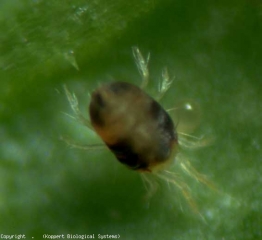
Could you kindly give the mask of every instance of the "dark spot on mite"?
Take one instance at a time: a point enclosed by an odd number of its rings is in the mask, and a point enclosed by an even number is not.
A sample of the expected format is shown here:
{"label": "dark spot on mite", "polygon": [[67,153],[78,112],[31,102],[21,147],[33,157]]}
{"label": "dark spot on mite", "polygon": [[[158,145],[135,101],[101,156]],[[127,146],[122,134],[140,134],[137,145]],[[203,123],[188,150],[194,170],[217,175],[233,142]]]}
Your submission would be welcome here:
{"label": "dark spot on mite", "polygon": [[106,104],[103,98],[100,93],[96,92],[92,94],[92,102],[90,104],[90,114],[94,120],[97,124],[97,125],[102,126],[104,125],[104,119],[101,114],[101,111],[104,107],[105,109]]}
{"label": "dark spot on mite", "polygon": [[93,97],[95,102],[96,102],[97,106],[97,107],[104,108],[106,104],[103,98],[100,93],[96,92]]}
{"label": "dark spot on mite", "polygon": [[162,129],[167,132],[170,132],[171,135],[174,135],[174,132],[175,128],[173,122],[171,118],[167,113],[161,106],[162,105],[158,104],[155,100],[152,100],[151,104],[151,108],[150,110],[152,118],[157,120],[159,128]]}
{"label": "dark spot on mite", "polygon": [[158,150],[159,154],[159,161],[165,161],[169,154],[172,147],[172,143],[177,142],[177,137],[175,129],[173,122],[171,118],[163,108],[154,100],[152,100],[151,104],[151,108],[150,110],[152,118],[156,120],[157,122],[157,127],[159,134]]}
{"label": "dark spot on mite", "polygon": [[135,170],[143,170],[148,171],[148,164],[144,162],[144,161],[140,159],[139,154],[135,153],[132,148],[130,143],[126,140],[122,140],[117,143],[113,145],[108,145],[109,149],[113,152],[116,157],[121,163],[126,165],[132,169]]}
{"label": "dark spot on mite", "polygon": [[130,91],[130,85],[124,82],[115,82],[110,84],[108,85],[110,86],[108,86],[110,90],[116,94],[123,93],[129,91]]}
{"label": "dark spot on mite", "polygon": [[151,172],[157,164],[162,164],[169,160],[172,155],[176,150],[177,138],[172,120],[166,111],[151,97],[135,85],[123,82],[116,82],[105,84],[95,91],[92,95],[90,106],[90,115],[91,123],[96,131],[100,136],[119,161],[134,170],[148,171]]}

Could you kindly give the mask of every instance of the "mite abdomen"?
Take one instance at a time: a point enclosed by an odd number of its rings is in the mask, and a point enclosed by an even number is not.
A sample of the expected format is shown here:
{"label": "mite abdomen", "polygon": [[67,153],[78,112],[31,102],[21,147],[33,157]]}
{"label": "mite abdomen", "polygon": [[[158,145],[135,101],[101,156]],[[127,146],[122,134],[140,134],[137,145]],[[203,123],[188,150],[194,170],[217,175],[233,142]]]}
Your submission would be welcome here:
{"label": "mite abdomen", "polygon": [[146,171],[152,171],[169,160],[177,145],[177,136],[174,125],[170,117],[167,113],[156,101],[135,85],[123,82],[115,82],[103,85],[93,92],[89,108],[91,123],[95,130],[109,148],[115,155],[120,162],[135,170]]}

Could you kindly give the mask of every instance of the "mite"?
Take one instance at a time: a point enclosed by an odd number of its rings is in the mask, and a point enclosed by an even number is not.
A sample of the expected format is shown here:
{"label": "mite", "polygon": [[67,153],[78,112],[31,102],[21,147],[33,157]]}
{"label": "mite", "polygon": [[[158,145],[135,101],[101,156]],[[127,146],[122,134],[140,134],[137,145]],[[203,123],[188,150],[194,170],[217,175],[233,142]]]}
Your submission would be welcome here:
{"label": "mite", "polygon": [[[159,86],[157,101],[147,94],[144,90],[148,84],[149,78],[149,74],[147,66],[149,61],[149,54],[145,60],[137,47],[133,47],[133,53],[137,67],[142,77],[142,82],[140,88],[130,83],[124,82],[115,82],[104,84],[94,91],[91,96],[91,100],[89,106],[89,120],[83,116],[78,107],[78,101],[75,95],[70,93],[66,87],[64,86],[67,97],[72,108],[78,120],[95,132],[101,137],[105,144],[114,154],[119,161],[127,166],[131,169],[143,172],[155,172],[165,167],[176,153],[178,148],[178,137],[175,127],[171,118],[158,102],[170,87],[172,82],[169,78],[167,69],[163,70],[161,83]],[[81,146],[73,144],[66,140],[70,146],[85,149],[101,147],[96,145]]]}
{"label": "mite", "polygon": [[[194,168],[191,165],[189,161],[178,154],[180,147],[193,148],[201,147],[206,145],[206,139],[195,137],[186,133],[178,132],[168,112],[179,108],[173,108],[166,111],[159,103],[161,99],[170,87],[172,83],[166,68],[163,69],[162,76],[156,98],[154,99],[144,91],[149,81],[149,72],[148,70],[149,54],[145,60],[137,47],[133,47],[133,53],[135,62],[142,77],[142,82],[140,88],[128,82],[114,82],[103,84],[92,93],[89,108],[89,119],[84,117],[78,107],[78,101],[76,96],[68,91],[66,85],[64,87],[67,98],[75,114],[75,118],[99,135],[105,144],[101,146],[101,144],[82,146],[75,144],[63,138],[70,146],[87,150],[108,147],[119,161],[133,170],[140,172],[144,183],[148,184],[149,190],[152,194],[155,190],[155,186],[152,182],[151,176],[156,176],[179,189],[194,211],[198,212],[197,207],[191,195],[190,187],[180,177],[166,167],[176,159],[176,164],[186,174],[198,181],[212,188],[214,188],[211,182]],[[184,110],[188,111],[193,109],[192,105],[186,104]]]}
{"label": "mite", "polygon": [[172,120],[165,110],[157,102],[138,87],[129,83],[121,82],[113,82],[102,86],[93,92],[89,108],[90,120],[94,129],[103,140],[108,147],[114,154],[119,161],[134,170],[151,172],[166,164],[175,151],[178,141],[174,125]]}

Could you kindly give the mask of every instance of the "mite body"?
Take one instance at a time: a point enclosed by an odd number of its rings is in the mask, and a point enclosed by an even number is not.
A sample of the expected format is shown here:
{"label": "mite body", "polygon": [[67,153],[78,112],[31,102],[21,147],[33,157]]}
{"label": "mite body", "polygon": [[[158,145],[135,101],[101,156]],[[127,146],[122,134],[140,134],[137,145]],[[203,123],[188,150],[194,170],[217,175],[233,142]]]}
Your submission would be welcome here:
{"label": "mite body", "polygon": [[167,164],[172,155],[175,153],[177,144],[177,135],[172,120],[165,110],[151,97],[142,90],[136,86],[125,82],[113,82],[99,87],[92,95],[89,110],[91,123],[94,129],[120,162],[135,170],[152,172]]}
{"label": "mite body", "polygon": [[[167,112],[178,109],[175,108],[165,111],[158,102],[170,87],[172,82],[169,78],[168,73],[165,67],[162,73],[162,79],[160,82],[158,94],[155,100],[147,94],[144,90],[148,83],[149,77],[148,67],[149,55],[145,60],[138,48],[134,46],[133,51],[134,58],[142,79],[142,83],[140,88],[132,84],[124,82],[115,82],[104,84],[99,87],[92,93],[89,108],[89,120],[84,117],[78,107],[78,101],[75,95],[69,92],[65,85],[64,88],[71,107],[75,114],[75,118],[81,122],[90,129],[95,131],[102,139],[107,147],[111,150],[119,161],[134,170],[141,172],[142,179],[149,185],[149,192],[153,193],[155,189],[155,185],[151,181],[151,176],[156,176],[179,189],[187,201],[196,212],[198,211],[190,192],[190,187],[179,177],[174,172],[167,170],[166,165],[174,160],[176,154],[176,166],[179,166],[182,171],[199,182],[212,187],[212,185],[205,177],[192,167],[189,161],[177,155],[179,146],[190,148],[197,148],[206,145],[205,140],[185,133],[177,132],[172,120]],[[80,146],[64,139],[70,146],[87,150],[101,148],[101,144],[95,145]],[[192,109],[188,104],[186,110]]]}

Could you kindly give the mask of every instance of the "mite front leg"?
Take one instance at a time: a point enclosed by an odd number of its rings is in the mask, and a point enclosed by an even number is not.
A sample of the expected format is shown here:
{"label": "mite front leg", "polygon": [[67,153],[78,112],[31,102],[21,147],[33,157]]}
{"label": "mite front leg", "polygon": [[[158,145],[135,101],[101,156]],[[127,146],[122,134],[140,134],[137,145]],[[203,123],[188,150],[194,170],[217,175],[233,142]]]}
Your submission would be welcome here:
{"label": "mite front leg", "polygon": [[172,79],[170,79],[167,68],[165,67],[162,72],[162,78],[159,84],[159,86],[157,100],[160,100],[165,94],[169,89],[172,84],[174,78]]}
{"label": "mite front leg", "polygon": [[149,80],[149,76],[148,65],[150,57],[150,52],[147,56],[146,60],[145,60],[140,51],[138,48],[139,47],[133,47],[132,50],[133,50],[133,54],[135,61],[136,64],[140,74],[142,77],[141,89],[143,89],[147,87]]}
{"label": "mite front leg", "polygon": [[93,130],[92,126],[91,125],[89,120],[85,118],[79,109],[78,104],[78,100],[75,94],[74,93],[70,93],[66,86],[66,85],[63,86],[68,100],[71,107],[76,117],[72,117],[79,121],[90,129]]}

